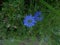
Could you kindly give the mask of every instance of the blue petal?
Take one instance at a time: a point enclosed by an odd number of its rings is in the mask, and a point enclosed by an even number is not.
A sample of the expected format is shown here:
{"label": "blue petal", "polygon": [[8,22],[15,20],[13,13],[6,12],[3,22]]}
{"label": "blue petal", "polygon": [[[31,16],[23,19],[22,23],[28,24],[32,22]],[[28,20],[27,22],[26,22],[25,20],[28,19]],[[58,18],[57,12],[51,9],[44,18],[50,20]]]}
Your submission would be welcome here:
{"label": "blue petal", "polygon": [[42,14],[40,13],[42,12],[38,11],[33,15],[36,16],[40,16]]}

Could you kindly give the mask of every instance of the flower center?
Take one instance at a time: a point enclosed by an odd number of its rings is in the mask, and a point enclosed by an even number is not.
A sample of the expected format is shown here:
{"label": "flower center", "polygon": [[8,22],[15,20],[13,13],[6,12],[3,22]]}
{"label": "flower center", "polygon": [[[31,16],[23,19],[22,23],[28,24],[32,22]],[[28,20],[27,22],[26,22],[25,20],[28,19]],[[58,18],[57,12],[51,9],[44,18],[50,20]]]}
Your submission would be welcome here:
{"label": "flower center", "polygon": [[29,23],[33,22],[31,21],[33,20],[28,20]]}

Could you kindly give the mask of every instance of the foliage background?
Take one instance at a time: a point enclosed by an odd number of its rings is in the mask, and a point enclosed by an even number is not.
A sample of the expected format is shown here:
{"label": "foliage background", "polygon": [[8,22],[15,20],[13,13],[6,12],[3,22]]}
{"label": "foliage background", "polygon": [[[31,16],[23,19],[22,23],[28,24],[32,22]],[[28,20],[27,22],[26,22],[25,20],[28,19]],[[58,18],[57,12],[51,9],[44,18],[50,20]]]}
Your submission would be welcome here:
{"label": "foliage background", "polygon": [[[25,3],[26,0],[5,0],[7,1],[3,2],[2,10],[0,10],[0,39],[11,39],[12,38],[16,39],[20,40],[18,39],[23,40],[29,38],[34,39],[32,40],[36,39],[40,41],[40,45],[44,45],[46,43],[48,45],[59,45],[60,43],[60,1],[58,0],[34,0],[30,1],[32,0],[29,1],[29,0]],[[37,11],[40,10],[41,11],[43,16],[44,16],[44,19],[40,22],[37,23],[34,27],[30,28],[28,28],[23,25],[23,21],[24,17],[26,14],[30,14],[30,12],[33,16],[36,11]]]}

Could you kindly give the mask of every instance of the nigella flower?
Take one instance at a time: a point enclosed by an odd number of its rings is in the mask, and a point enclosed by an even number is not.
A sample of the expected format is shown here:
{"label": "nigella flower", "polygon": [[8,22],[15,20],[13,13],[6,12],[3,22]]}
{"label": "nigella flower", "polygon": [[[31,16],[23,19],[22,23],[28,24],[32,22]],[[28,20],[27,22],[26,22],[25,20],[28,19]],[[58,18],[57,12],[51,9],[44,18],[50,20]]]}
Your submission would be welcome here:
{"label": "nigella flower", "polygon": [[32,14],[28,15],[25,17],[23,21],[25,22],[23,22],[25,26],[30,27],[34,26],[36,22],[33,16],[31,15]]}
{"label": "nigella flower", "polygon": [[42,21],[43,20],[43,16],[42,16],[40,11],[37,11],[34,15],[36,21]]}

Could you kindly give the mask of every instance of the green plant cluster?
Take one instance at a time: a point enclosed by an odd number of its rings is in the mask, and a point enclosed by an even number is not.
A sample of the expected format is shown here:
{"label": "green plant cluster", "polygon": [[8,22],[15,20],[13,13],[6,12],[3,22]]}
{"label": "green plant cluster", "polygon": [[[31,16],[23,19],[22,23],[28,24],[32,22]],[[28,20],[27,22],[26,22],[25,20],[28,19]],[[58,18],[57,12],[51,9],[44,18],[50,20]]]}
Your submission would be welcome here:
{"label": "green plant cluster", "polygon": [[[25,39],[31,37],[38,38],[39,41],[39,38],[41,42],[42,40],[40,39],[45,39],[46,36],[48,38],[45,40],[49,40],[46,42],[50,43],[47,45],[60,45],[60,0],[30,0],[30,4],[28,4],[30,5],[25,4],[25,0],[11,0],[3,2],[2,10],[0,12],[0,38],[5,39],[13,38],[18,39]],[[39,10],[43,13],[42,14],[44,17],[43,21],[37,23],[34,27],[30,28],[25,27],[23,23],[23,20],[26,15],[27,14],[31,14],[29,13],[33,14],[37,11]],[[25,6],[27,5],[27,7]]]}

